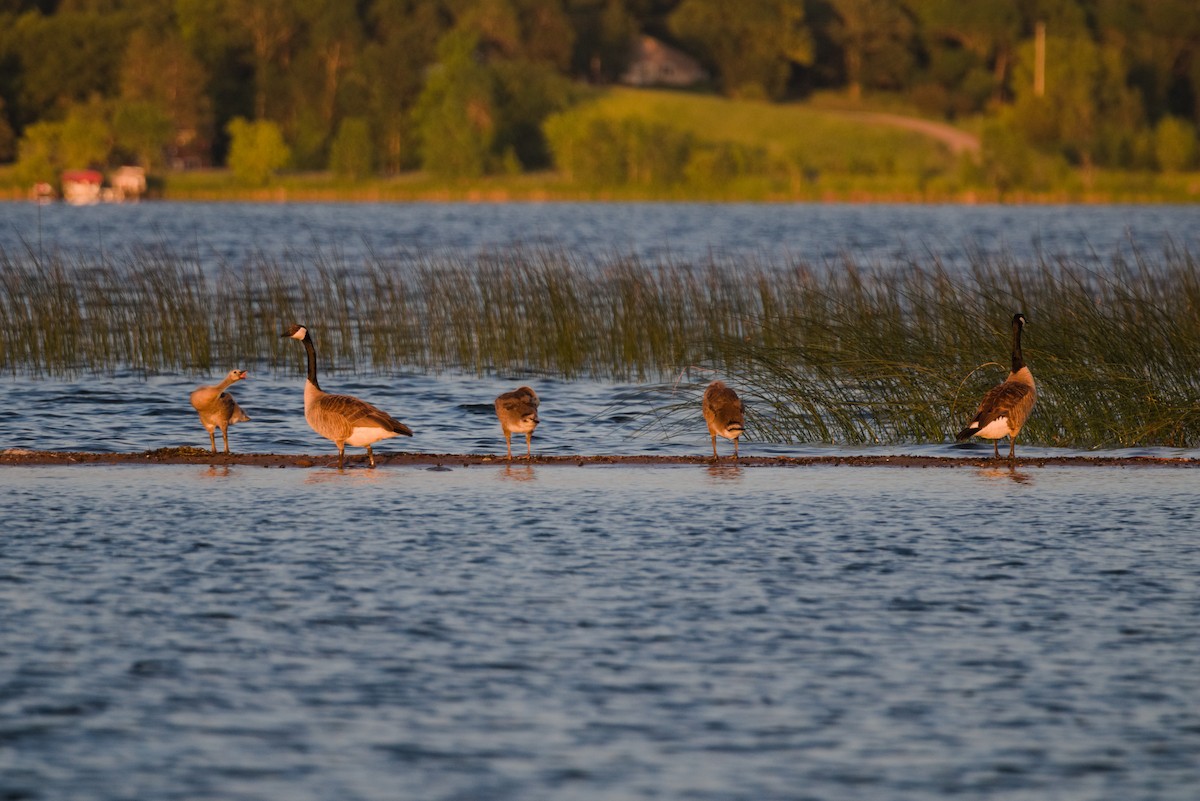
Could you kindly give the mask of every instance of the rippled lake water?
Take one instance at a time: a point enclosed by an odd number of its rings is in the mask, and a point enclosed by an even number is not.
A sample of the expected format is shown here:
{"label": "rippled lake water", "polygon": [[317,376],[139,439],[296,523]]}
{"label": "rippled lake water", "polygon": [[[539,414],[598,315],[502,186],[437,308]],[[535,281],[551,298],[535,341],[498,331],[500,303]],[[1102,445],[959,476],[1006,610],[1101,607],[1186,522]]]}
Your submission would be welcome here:
{"label": "rippled lake water", "polygon": [[[0,799],[434,800],[821,799],[1191,800],[1200,797],[1200,553],[1195,470],[1158,468],[565,467],[498,464],[465,468],[297,469],[173,466],[0,467]],[[299,257],[332,247],[349,258],[380,252],[553,245],[594,259],[614,252],[701,260],[711,252],[834,261],[844,251],[886,263],[916,253],[1051,254],[1102,265],[1119,248],[1197,247],[1195,207],[957,207],[665,204],[357,205],[151,204],[83,209],[0,204],[0,250],[27,247],[97,252],[139,244],[193,250],[205,261],[238,264],[258,253]],[[534,451],[549,454],[706,454],[703,420],[644,431],[647,410],[670,398],[642,395],[643,387],[528,376],[329,374],[322,384],[372,400],[413,427],[417,436],[380,443],[378,452],[503,453],[491,403],[497,392],[530,382],[544,399]],[[13,374],[0,379],[0,447],[123,452],[208,443],[186,394],[218,376],[121,374],[48,379]],[[232,392],[253,419],[230,430],[235,452],[333,453],[304,423],[299,354],[293,369],[252,371]],[[846,453],[841,446],[748,441],[744,455]],[[978,455],[991,447],[928,443],[892,448],[901,454]],[[1019,456],[1062,454],[1018,444]]]}
{"label": "rippled lake water", "polygon": [[0,573],[0,797],[25,799],[742,799],[1194,799],[1200,786],[1200,605],[1196,478],[1191,470],[1058,468],[1029,469],[472,467],[447,471],[409,468],[355,470],[174,467],[7,467]]}
{"label": "rippled lake water", "polygon": [[136,246],[162,247],[193,256],[203,263],[243,263],[252,251],[276,258],[285,254],[303,261],[317,254],[357,261],[370,255],[458,253],[517,246],[560,248],[587,260],[632,255],[645,259],[698,261],[713,257],[753,257],[767,260],[798,259],[819,263],[847,255],[868,262],[939,257],[950,263],[965,261],[969,253],[1031,259],[1039,254],[1104,264],[1117,252],[1129,253],[1132,247],[1156,255],[1168,246],[1200,250],[1200,207],[1184,205],[1045,206],[867,204],[569,203],[519,203],[497,204],[446,203],[358,204],[157,203],[82,207],[0,203],[0,250],[22,253],[25,249],[103,254]]}

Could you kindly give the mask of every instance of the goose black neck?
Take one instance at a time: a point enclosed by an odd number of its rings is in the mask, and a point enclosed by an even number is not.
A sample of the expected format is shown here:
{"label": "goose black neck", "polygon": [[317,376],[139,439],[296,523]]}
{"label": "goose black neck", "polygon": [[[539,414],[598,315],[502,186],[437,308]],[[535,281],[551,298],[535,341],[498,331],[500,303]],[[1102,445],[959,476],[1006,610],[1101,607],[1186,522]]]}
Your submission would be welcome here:
{"label": "goose black neck", "polygon": [[1021,345],[1021,338],[1022,326],[1019,321],[1013,321],[1013,330],[1012,359],[1011,371],[1015,373],[1021,370],[1025,365]]}
{"label": "goose black neck", "polygon": [[307,356],[307,377],[309,382],[318,389],[320,389],[317,377],[317,362],[315,348],[307,331],[302,341],[305,347]]}

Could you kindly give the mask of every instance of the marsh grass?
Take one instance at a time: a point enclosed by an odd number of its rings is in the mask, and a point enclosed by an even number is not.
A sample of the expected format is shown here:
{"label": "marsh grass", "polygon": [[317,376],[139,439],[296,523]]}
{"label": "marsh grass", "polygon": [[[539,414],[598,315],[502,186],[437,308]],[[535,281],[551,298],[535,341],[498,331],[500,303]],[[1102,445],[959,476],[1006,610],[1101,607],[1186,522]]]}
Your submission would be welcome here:
{"label": "marsh grass", "polygon": [[1070,447],[1195,445],[1200,438],[1200,270],[1191,254],[1171,249],[1152,258],[1137,254],[1084,264],[1045,258],[1030,263],[974,256],[966,266],[942,264],[936,257],[864,266],[849,258],[823,265],[714,262],[703,264],[648,263],[628,258],[586,263],[559,251],[504,250],[468,256],[370,257],[360,265],[322,254],[302,260],[255,255],[243,264],[203,265],[198,258],[150,249],[92,257],[0,252],[0,367],[11,374],[56,375],[123,370],[219,372],[237,365],[299,372],[300,361],[278,334],[292,320],[311,326],[326,370],[518,372],[641,383],[656,401],[654,428],[693,424],[703,386],[717,375],[738,389],[747,400],[750,436],[760,440],[878,443],[943,441],[971,417],[979,397],[1008,372],[1010,315],[1026,313],[1025,354],[1039,384],[1039,403],[1021,441]]}

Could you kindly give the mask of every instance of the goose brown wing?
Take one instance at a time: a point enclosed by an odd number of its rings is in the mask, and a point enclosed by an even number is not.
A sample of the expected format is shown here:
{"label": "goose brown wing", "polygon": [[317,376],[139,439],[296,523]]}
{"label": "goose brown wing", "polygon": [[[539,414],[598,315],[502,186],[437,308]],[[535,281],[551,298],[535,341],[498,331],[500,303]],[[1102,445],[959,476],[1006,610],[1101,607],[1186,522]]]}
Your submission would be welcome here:
{"label": "goose brown wing", "polygon": [[342,416],[351,429],[362,426],[375,426],[407,436],[413,436],[410,428],[381,410],[366,402],[351,396],[330,394],[321,399],[321,407],[330,414]]}
{"label": "goose brown wing", "polygon": [[527,396],[514,396],[511,392],[497,398],[496,404],[499,409],[515,417],[523,417],[537,412],[537,404],[532,402]]}
{"label": "goose brown wing", "polygon": [[973,432],[985,427],[999,418],[1004,417],[1009,418],[1009,428],[1019,429],[1032,407],[1036,396],[1033,387],[1023,383],[1012,381],[1006,381],[994,387],[986,393],[979,406],[976,415],[968,426],[958,434],[958,439],[967,439]]}
{"label": "goose brown wing", "polygon": [[704,396],[703,406],[706,418],[723,426],[727,426],[732,423],[744,423],[744,415],[741,401],[736,392],[727,387],[721,386],[719,387],[710,387]]}
{"label": "goose brown wing", "polygon": [[229,394],[223,393],[222,397],[228,399],[228,414],[231,423],[242,422],[247,422],[251,419]]}

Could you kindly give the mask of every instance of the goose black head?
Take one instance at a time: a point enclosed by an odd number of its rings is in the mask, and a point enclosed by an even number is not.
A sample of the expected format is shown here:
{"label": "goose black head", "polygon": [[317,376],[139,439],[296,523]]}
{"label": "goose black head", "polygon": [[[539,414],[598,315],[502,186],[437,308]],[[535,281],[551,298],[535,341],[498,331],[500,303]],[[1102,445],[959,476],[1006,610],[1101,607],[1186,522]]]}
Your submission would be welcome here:
{"label": "goose black head", "polygon": [[308,336],[308,330],[303,326],[298,324],[294,324],[281,334],[281,338],[293,338],[299,340],[305,340]]}

